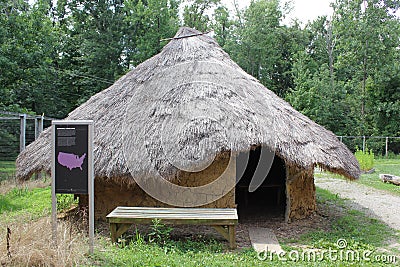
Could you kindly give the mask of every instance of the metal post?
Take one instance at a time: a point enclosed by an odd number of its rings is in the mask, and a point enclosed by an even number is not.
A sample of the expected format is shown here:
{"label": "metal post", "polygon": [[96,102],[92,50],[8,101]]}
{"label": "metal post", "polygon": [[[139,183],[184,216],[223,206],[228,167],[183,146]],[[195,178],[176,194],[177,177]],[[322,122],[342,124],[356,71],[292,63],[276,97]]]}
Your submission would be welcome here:
{"label": "metal post", "polygon": [[366,139],[364,135],[363,138],[363,153],[365,153]]}
{"label": "metal post", "polygon": [[55,135],[56,137],[55,129],[55,125],[52,125],[52,141],[51,152],[52,158],[51,173],[52,181],[51,185],[52,205],[52,235],[53,243],[54,247],[57,247],[57,199],[55,189],[55,163],[56,165],[55,158]]}
{"label": "metal post", "polygon": [[343,142],[343,136],[340,136],[340,141]]}
{"label": "metal post", "polygon": [[21,114],[19,115],[20,117],[20,152],[21,152],[25,149],[26,135],[26,114]]}
{"label": "metal post", "polygon": [[94,170],[93,147],[93,141],[94,131],[93,122],[92,122],[87,126],[89,127],[88,132],[88,158],[91,162],[88,162],[88,172],[89,200],[89,253],[93,255],[94,247]]}
{"label": "metal post", "polygon": [[388,155],[388,137],[384,138],[386,139],[385,142],[385,156],[387,159]]}

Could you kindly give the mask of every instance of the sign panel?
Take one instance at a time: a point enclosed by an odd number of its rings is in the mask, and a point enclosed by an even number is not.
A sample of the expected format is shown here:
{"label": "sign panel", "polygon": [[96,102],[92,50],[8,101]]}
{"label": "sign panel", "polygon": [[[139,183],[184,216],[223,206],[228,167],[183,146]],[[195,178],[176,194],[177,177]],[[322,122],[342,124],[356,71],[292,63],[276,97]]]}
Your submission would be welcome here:
{"label": "sign panel", "polygon": [[94,247],[94,180],[93,157],[93,142],[94,126],[92,120],[65,120],[63,121],[52,121],[52,165],[51,169],[52,181],[52,233],[54,246],[57,247],[57,193],[88,194],[89,204],[89,253],[93,255]]}
{"label": "sign panel", "polygon": [[88,135],[89,131],[89,125],[81,124],[56,124],[52,126],[55,127],[55,152],[54,156],[55,168],[55,193],[86,194],[88,194],[88,174],[89,176],[88,163],[89,149],[88,145],[89,139]]}

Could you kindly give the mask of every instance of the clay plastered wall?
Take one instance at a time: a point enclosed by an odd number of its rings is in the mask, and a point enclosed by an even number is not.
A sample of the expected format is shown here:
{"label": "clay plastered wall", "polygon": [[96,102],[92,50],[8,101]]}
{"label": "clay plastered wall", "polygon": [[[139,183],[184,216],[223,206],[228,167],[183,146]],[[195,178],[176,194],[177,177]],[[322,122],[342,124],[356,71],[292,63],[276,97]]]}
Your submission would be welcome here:
{"label": "clay plastered wall", "polygon": [[316,209],[316,198],[314,180],[314,175],[313,168],[307,169],[302,169],[295,166],[287,166],[287,175],[286,186],[287,204],[285,218],[287,222],[289,222],[295,219],[302,219],[314,213]]}
{"label": "clay plastered wall", "polygon": [[[139,186],[135,185],[129,187],[124,184],[119,184],[114,181],[95,180],[95,215],[96,219],[104,220],[106,215],[118,206],[168,207],[169,206],[155,199],[144,192]],[[235,163],[233,168],[227,169],[229,159],[220,158],[203,171],[192,173],[183,172],[179,174],[175,182],[177,184],[183,186],[191,187],[204,185],[213,181],[226,170],[225,174],[232,177],[233,189],[217,200],[207,205],[200,206],[206,208],[231,208],[235,207],[235,192],[234,187],[235,179]],[[80,205],[87,205],[87,200],[84,196],[80,198]],[[210,195],[214,195],[221,191],[221,188],[213,188],[213,192],[210,192]]]}

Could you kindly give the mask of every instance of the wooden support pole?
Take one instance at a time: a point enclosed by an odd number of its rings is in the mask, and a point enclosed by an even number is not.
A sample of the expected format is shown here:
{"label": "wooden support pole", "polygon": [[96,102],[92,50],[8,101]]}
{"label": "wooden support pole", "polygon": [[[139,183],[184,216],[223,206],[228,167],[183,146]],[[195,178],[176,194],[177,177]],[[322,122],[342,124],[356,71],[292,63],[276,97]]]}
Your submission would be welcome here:
{"label": "wooden support pole", "polygon": [[20,114],[20,152],[21,152],[25,149],[26,135],[26,114]]}

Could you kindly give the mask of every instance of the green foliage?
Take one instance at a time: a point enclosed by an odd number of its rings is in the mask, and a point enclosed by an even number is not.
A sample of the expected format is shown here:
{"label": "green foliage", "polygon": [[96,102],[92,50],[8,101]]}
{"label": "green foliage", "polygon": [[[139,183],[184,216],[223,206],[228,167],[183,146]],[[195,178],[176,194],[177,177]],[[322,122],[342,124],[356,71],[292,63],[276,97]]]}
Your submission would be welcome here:
{"label": "green foliage", "polygon": [[[361,1],[336,0],[332,3],[334,14],[331,19],[320,17],[303,27],[295,20],[289,25],[284,25],[283,20],[290,10],[290,5],[278,0],[253,0],[245,10],[236,9],[233,15],[220,0],[143,0],[57,1],[37,0],[31,5],[22,0],[7,0],[0,2],[0,109],[17,111],[26,110],[56,118],[62,118],[93,95],[111,85],[114,81],[145,60],[159,52],[166,43],[159,40],[174,36],[179,25],[194,27],[201,31],[213,31],[217,41],[244,70],[255,77],[268,88],[287,100],[298,110],[339,135],[373,135],[400,136],[399,118],[400,114],[400,39],[400,19],[393,14],[399,11],[400,5],[398,1],[369,0],[364,12],[360,7]],[[13,137],[0,128],[0,141],[13,142]],[[371,146],[377,154],[383,147]],[[179,10],[182,10],[182,22],[179,16]],[[393,149],[397,151],[399,145],[393,145]],[[15,154],[8,153],[12,159]]]}
{"label": "green foliage", "polygon": [[293,60],[293,55],[298,51],[304,48],[305,38],[298,24],[291,27],[280,25],[285,13],[278,0],[269,1],[265,0],[251,1],[249,8],[243,11],[238,14],[239,18],[233,22],[234,26],[230,37],[226,39],[224,48],[239,65],[248,73],[259,79],[262,84],[279,95],[284,96],[289,88],[292,87],[293,79],[291,75],[291,71]]}
{"label": "green foliage", "polygon": [[370,150],[366,149],[365,153],[361,150],[357,148],[356,149],[355,156],[358,161],[360,165],[361,170],[366,171],[367,171],[373,168],[374,164],[374,153]]}
{"label": "green foliage", "polygon": [[172,229],[171,227],[167,227],[165,224],[164,225],[160,219],[153,219],[152,221],[151,230],[149,234],[147,236],[150,243],[165,244],[166,241],[169,240]]}
{"label": "green foliage", "polygon": [[400,154],[395,154],[394,152],[390,151],[389,151],[387,156],[383,155],[381,155],[375,158],[384,159],[400,159]]}
{"label": "green foliage", "polygon": [[204,32],[208,30],[210,25],[211,19],[207,13],[210,9],[220,4],[221,0],[185,0],[184,2],[185,4],[183,14],[183,23],[184,25],[198,30]]}
{"label": "green foliage", "polygon": [[228,9],[227,8],[223,6],[219,6],[215,11],[214,16],[215,21],[212,26],[212,27],[215,33],[215,37],[217,42],[218,42],[221,47],[224,47],[227,41],[230,36],[232,29],[233,24],[234,26],[234,21],[230,18]]}
{"label": "green foliage", "polygon": [[58,212],[67,210],[68,209],[73,205],[76,204],[78,204],[78,200],[76,199],[74,199],[74,195],[72,194],[57,194],[57,210]]}

